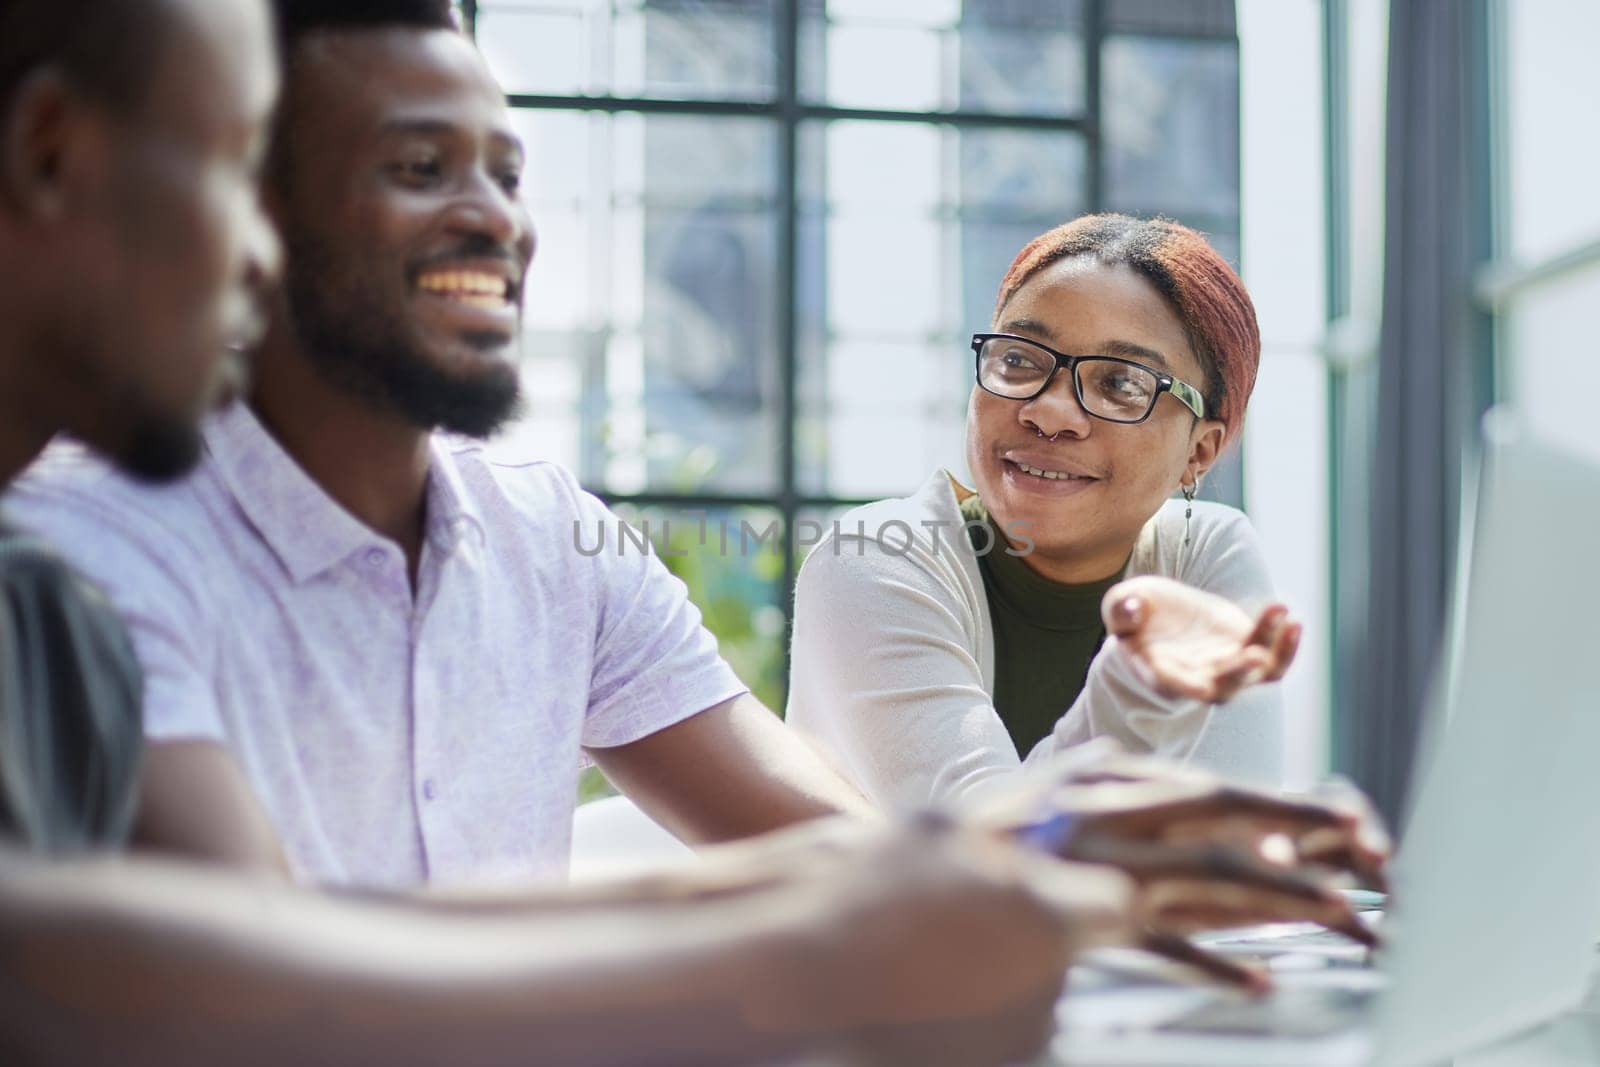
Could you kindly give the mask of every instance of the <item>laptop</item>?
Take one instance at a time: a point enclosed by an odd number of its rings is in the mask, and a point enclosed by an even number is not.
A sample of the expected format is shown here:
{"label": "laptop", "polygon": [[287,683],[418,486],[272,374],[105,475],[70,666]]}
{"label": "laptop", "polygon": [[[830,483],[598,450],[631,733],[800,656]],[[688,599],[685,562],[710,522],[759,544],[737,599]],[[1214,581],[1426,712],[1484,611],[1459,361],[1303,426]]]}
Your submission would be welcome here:
{"label": "laptop", "polygon": [[[1389,946],[1370,969],[1337,960],[1299,972],[1279,970],[1278,992],[1253,1002],[1213,993],[1144,1022],[1141,1034],[1074,1034],[1071,997],[1063,1002],[1063,1032],[1053,1053],[1072,1062],[1295,1063],[1371,1062],[1391,1067],[1435,1063],[1553,1020],[1584,1001],[1595,964],[1594,934],[1600,921],[1600,565],[1584,558],[1583,546],[1600,537],[1600,467],[1521,433],[1500,415],[1486,419],[1484,458],[1466,509],[1448,646],[1413,779],[1414,801],[1394,867],[1395,905],[1382,919]],[[1235,937],[1229,949],[1295,954],[1297,937]]]}

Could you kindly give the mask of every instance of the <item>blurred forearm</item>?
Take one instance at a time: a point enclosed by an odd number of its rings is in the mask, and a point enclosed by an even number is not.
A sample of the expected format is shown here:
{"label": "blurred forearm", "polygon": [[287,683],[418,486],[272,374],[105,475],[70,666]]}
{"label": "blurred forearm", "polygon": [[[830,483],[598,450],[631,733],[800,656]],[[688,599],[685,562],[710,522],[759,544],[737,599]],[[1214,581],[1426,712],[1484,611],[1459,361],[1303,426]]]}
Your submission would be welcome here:
{"label": "blurred forearm", "polygon": [[592,911],[625,906],[682,904],[770,888],[791,880],[798,868],[845,854],[882,830],[880,820],[838,815],[812,819],[780,830],[730,842],[703,846],[684,861],[665,864],[658,870],[612,878],[595,878],[569,883],[547,882],[505,887],[426,887],[406,893],[360,891],[331,886],[328,891],[348,899],[359,899],[436,914],[506,915]]}
{"label": "blurred forearm", "polygon": [[589,907],[515,916],[421,916],[411,907],[354,904],[178,865],[122,861],[57,865],[19,856],[0,856],[0,1047],[37,1063],[278,1064],[289,1062],[471,1065],[539,1061],[580,1064],[719,1063],[784,1058],[806,1045],[784,961],[793,957],[796,911],[782,894],[751,893],[720,900],[714,909],[683,902]]}
{"label": "blurred forearm", "polygon": [[813,748],[752,696],[746,693],[628,745],[588,750],[607,777],[645,812],[685,842],[697,845],[738,840],[826,816],[841,814],[877,819],[880,813]]}

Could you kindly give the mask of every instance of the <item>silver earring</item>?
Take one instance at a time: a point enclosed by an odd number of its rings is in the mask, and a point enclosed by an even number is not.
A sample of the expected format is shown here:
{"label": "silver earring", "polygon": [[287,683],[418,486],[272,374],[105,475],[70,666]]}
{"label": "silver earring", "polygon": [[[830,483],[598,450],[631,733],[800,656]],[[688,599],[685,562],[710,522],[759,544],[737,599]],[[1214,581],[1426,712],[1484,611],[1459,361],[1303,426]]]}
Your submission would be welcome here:
{"label": "silver earring", "polygon": [[1180,483],[1180,488],[1186,503],[1185,516],[1185,535],[1182,545],[1187,546],[1190,541],[1190,537],[1192,513],[1192,505],[1198,490],[1198,478],[1195,481],[1187,484]]}

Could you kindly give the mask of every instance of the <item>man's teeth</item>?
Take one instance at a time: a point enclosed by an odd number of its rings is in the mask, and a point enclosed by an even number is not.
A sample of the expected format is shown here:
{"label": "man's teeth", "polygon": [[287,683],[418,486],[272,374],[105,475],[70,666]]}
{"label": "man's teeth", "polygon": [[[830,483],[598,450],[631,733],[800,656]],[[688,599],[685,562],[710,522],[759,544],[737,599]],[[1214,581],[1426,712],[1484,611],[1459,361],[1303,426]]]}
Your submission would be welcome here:
{"label": "man's teeth", "polygon": [[468,271],[444,271],[425,274],[419,277],[417,284],[420,289],[477,307],[496,309],[504,306],[509,297],[509,284],[505,278],[494,274]]}
{"label": "man's teeth", "polygon": [[495,310],[505,307],[507,302],[503,296],[493,296],[474,294],[446,293],[447,298],[461,302],[471,306]]}
{"label": "man's teeth", "polygon": [[1052,480],[1088,480],[1085,476],[1075,475],[1065,472],[1049,471],[1034,467],[1018,462],[1017,465],[1024,473]]}

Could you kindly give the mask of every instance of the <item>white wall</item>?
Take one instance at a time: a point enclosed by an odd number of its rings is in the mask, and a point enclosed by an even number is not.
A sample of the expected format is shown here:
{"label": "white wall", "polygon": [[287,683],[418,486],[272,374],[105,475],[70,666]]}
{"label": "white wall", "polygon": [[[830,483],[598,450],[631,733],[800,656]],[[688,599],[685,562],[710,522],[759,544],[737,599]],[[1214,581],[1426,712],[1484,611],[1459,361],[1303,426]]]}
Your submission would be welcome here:
{"label": "white wall", "polygon": [[1262,362],[1245,434],[1246,493],[1250,514],[1263,537],[1278,591],[1307,626],[1297,663],[1286,679],[1286,763],[1292,783],[1307,783],[1324,773],[1328,764],[1329,640],[1328,449],[1326,370],[1320,347],[1326,324],[1321,5],[1317,0],[1239,0],[1242,184],[1242,261],[1245,281],[1255,302],[1263,336]]}

